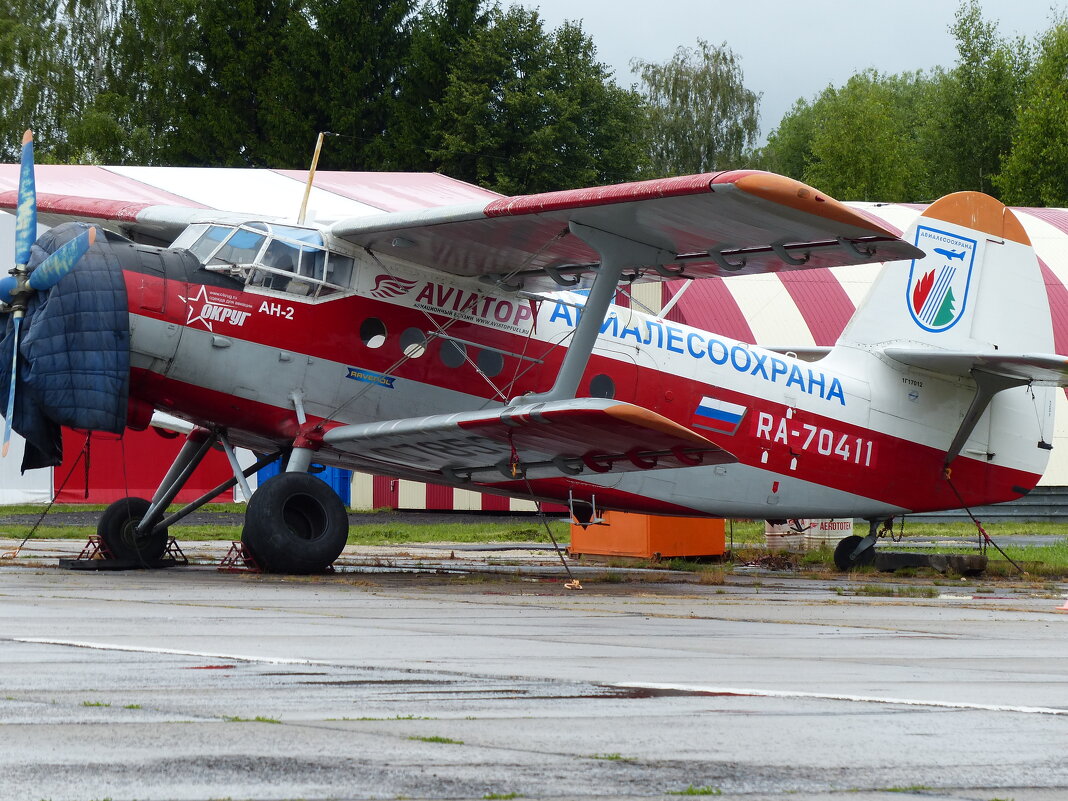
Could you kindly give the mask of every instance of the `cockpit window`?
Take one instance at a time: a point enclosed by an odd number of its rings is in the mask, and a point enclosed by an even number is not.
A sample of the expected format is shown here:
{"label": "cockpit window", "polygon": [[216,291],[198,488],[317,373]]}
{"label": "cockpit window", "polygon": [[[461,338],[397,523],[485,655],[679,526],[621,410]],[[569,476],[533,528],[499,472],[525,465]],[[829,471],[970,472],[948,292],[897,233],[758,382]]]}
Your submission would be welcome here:
{"label": "cockpit window", "polygon": [[233,227],[213,226],[207,228],[201,236],[188,248],[202,263],[206,263],[210,256],[233,231]]}
{"label": "cockpit window", "polygon": [[[253,231],[243,227],[235,230],[231,234],[211,257],[208,264],[219,264],[240,265],[257,263],[257,257],[266,239],[265,234]],[[254,226],[263,228],[262,224],[251,224]]]}
{"label": "cockpit window", "polygon": [[207,268],[225,271],[235,276],[244,276],[248,286],[296,295],[320,297],[350,288],[354,263],[353,258],[326,249],[321,232],[314,229],[258,222],[237,226],[214,225],[200,227],[200,236],[188,247]]}

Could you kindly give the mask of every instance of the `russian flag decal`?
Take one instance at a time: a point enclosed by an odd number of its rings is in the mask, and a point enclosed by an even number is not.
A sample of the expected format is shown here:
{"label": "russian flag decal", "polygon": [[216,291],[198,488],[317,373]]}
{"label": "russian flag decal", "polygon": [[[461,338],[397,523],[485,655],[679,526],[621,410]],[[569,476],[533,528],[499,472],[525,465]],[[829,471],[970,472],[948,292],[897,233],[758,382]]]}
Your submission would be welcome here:
{"label": "russian flag decal", "polygon": [[692,423],[694,427],[710,430],[729,435],[735,434],[747,410],[745,406],[704,396],[695,411]]}

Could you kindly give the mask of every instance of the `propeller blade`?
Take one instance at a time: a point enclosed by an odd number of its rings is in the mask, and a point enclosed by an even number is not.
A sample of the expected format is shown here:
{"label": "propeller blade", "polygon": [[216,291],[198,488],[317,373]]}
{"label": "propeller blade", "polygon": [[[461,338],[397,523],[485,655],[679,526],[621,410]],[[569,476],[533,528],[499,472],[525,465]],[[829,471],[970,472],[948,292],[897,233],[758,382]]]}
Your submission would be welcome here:
{"label": "propeller blade", "polygon": [[51,254],[30,273],[28,281],[31,288],[39,291],[51,288],[70,272],[78,261],[95,241],[96,230],[93,226],[68,242]]}
{"label": "propeller blade", "polygon": [[0,302],[10,304],[14,299],[12,292],[17,286],[17,279],[13,276],[8,276],[0,279]]}
{"label": "propeller blade", "polygon": [[14,410],[15,390],[17,374],[18,350],[22,317],[17,315],[13,319],[14,326],[13,345],[13,353],[9,389],[5,415],[5,427],[2,448],[0,448],[0,458],[5,458],[9,452],[12,419]]}
{"label": "propeller blade", "polygon": [[21,167],[16,216],[15,237],[15,265],[24,265],[28,263],[32,245],[37,237],[37,217],[34,172],[32,131],[26,130],[23,139]]}

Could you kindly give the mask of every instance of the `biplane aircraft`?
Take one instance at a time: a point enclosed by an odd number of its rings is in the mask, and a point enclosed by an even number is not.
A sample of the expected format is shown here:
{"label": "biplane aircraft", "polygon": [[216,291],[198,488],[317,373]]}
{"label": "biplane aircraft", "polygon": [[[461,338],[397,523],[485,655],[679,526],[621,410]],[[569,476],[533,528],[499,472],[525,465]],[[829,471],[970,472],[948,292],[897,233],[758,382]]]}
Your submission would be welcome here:
{"label": "biplane aircraft", "polygon": [[[248,503],[242,539],[261,566],[277,572],[318,572],[334,562],[346,542],[347,518],[339,498],[308,470],[319,464],[567,504],[576,520],[588,524],[604,509],[675,515],[757,518],[856,517],[871,520],[870,534],[839,545],[838,563],[846,567],[870,555],[879,524],[900,514],[1011,500],[1030,492],[1045,470],[1052,428],[1053,387],[1068,384],[1068,360],[1054,353],[1050,311],[1036,256],[1016,216],[996,200],[972,191],[950,195],[930,205],[903,236],[803,183],[765,172],[736,170],[311,223],[187,207],[107,200],[34,190],[31,139],[26,137],[18,191],[0,192],[0,207],[18,210],[15,266],[0,285],[9,371],[0,382],[6,425],[27,438],[24,470],[59,462],[59,426],[118,432],[146,427],[161,412],[186,421],[186,443],[152,499],[126,498],[104,511],[97,529],[114,556],[152,560],[165,549],[169,525],[275,459],[285,468],[258,488]],[[683,281],[884,262],[879,278],[833,348],[770,350],[613,304],[618,288],[638,282]],[[209,448],[215,445],[231,456],[235,477],[177,513],[166,508]],[[232,453],[236,446],[252,449],[260,460],[243,471]],[[37,213],[51,228],[34,243]]]}

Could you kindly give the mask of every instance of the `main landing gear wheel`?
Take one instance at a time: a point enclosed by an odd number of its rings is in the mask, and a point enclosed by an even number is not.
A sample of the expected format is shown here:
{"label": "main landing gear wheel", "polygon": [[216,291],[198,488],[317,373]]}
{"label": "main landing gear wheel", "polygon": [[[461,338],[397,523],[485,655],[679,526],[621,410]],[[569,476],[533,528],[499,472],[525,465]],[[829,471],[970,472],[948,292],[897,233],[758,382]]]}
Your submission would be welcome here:
{"label": "main landing gear wheel", "polygon": [[845,538],[839,542],[835,549],[834,556],[834,561],[839,570],[848,571],[856,567],[873,564],[875,557],[874,541],[859,553],[855,553],[857,547],[865,538],[854,535]]}
{"label": "main landing gear wheel", "polygon": [[322,573],[337,559],[346,544],[348,531],[348,519],[344,506],[336,493],[324,482],[309,473],[279,473],[260,486],[249,501],[241,540],[262,569],[268,572],[300,574]]}
{"label": "main landing gear wheel", "polygon": [[128,497],[115,502],[106,508],[98,522],[97,533],[104,543],[111,557],[118,560],[130,560],[145,563],[155,562],[163,556],[169,539],[168,530],[153,531],[143,536],[138,536],[136,528],[151,506],[150,502],[142,498]]}

